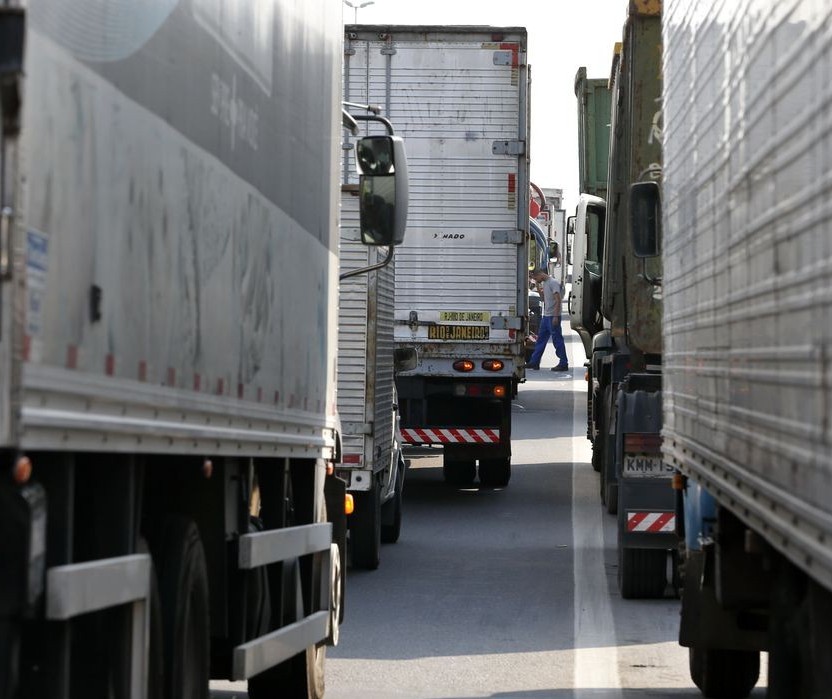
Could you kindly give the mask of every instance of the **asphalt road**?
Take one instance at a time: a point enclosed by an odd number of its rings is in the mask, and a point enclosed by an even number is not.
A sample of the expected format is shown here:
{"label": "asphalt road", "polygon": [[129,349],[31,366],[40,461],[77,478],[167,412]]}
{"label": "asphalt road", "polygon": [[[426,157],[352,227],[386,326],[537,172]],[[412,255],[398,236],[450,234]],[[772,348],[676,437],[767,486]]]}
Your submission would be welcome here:
{"label": "asphalt road", "polygon": [[[643,697],[700,697],[689,678],[687,652],[676,643],[679,603],[669,590],[665,600],[624,601],[617,592],[615,519],[600,506],[597,475],[590,466],[590,448],[585,436],[585,391],[582,352],[577,336],[565,330],[572,369],[567,375],[549,372],[555,358],[550,344],[539,372],[531,372],[514,405],[512,480],[506,490],[449,488],[442,480],[441,456],[414,456],[407,476],[402,537],[397,544],[384,546],[378,571],[349,570],[345,620],[338,647],[327,651],[327,699],[469,699],[485,697],[521,699],[637,699]],[[214,696],[245,696],[235,691]],[[765,696],[759,687],[752,696]]]}
{"label": "asphalt road", "polygon": [[400,542],[383,547],[381,567],[375,572],[350,571],[346,618],[339,646],[328,654],[327,697],[334,699],[453,699],[488,697],[527,699],[609,699],[649,697],[700,697],[689,678],[687,652],[676,643],[679,603],[669,590],[667,600],[625,601],[618,595],[615,518],[604,513],[597,495],[598,479],[590,464],[590,448],[585,436],[585,386],[581,346],[576,335],[565,332],[573,370],[567,375],[549,372],[555,358],[550,344],[539,372],[531,372],[514,405],[512,481],[505,490],[451,488],[443,483],[440,457],[414,457],[406,482],[404,523]]}

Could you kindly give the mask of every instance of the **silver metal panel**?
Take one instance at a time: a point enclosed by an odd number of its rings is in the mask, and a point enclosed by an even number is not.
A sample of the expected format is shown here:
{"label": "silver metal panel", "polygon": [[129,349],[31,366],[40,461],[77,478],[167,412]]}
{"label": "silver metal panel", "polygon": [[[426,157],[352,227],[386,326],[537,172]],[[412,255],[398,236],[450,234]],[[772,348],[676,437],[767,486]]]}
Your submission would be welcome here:
{"label": "silver metal panel", "polygon": [[[359,275],[341,281],[339,300],[338,408],[341,419],[344,454],[360,454],[363,467],[377,471],[389,467],[391,460],[393,421],[393,317],[395,261],[385,267],[366,275]],[[359,217],[357,197],[348,191],[342,194],[341,262],[343,271],[378,263],[386,254],[386,248],[373,248],[362,245],[359,236]]]}
{"label": "silver metal panel", "polygon": [[297,654],[300,650],[314,645],[327,637],[328,611],[321,611],[311,615],[300,621],[292,624],[260,638],[236,647],[233,652],[233,662],[232,681],[245,680]]}
{"label": "silver metal panel", "polygon": [[832,478],[832,429],[830,422],[832,323],[832,183],[829,154],[832,150],[832,82],[832,41],[828,29],[832,14],[829,4],[805,2],[750,4],[669,0],[665,12],[664,186],[665,274],[665,442],[668,457],[769,538],[775,546],[828,587],[832,587],[832,506],[829,495]]}
{"label": "silver metal panel", "polygon": [[[364,456],[370,438],[367,434],[366,404],[368,399],[367,390],[368,351],[371,339],[368,335],[367,298],[370,292],[368,275],[362,274],[341,281],[339,290],[338,341],[339,348],[337,400],[342,429],[343,451],[347,454]],[[341,272],[368,266],[375,263],[376,250],[360,243],[358,201],[357,196],[349,192],[343,192],[341,202]]]}
{"label": "silver metal panel", "polygon": [[332,541],[332,523],[320,523],[275,530],[270,530],[242,535],[239,539],[239,547],[238,566],[242,569],[249,569],[329,549]]}
{"label": "silver metal panel", "polygon": [[48,568],[46,575],[46,618],[52,620],[67,620],[76,616],[148,598],[150,590],[151,557],[145,553]]}
{"label": "silver metal panel", "polygon": [[324,417],[312,411],[296,410],[280,410],[254,403],[230,401],[224,396],[202,395],[110,377],[90,376],[76,371],[28,364],[24,370],[25,401],[21,416],[20,446],[27,449],[187,453],[246,454],[313,457],[321,453],[331,456],[334,448],[334,421],[324,422]]}
{"label": "silver metal panel", "polygon": [[[337,253],[337,166],[340,141],[340,11],[335,0],[316,0],[302,3],[270,2],[249,4],[219,23],[215,3],[196,1],[172,13],[150,12],[129,31],[103,32],[94,19],[100,4],[85,1],[61,7],[79,21],[61,23],[49,2],[32,2],[27,40],[22,152],[26,153],[26,172],[17,172],[25,208],[17,210],[17,260],[27,294],[21,353],[28,368],[71,371],[97,387],[109,382],[125,395],[156,393],[160,405],[180,404],[183,439],[173,436],[175,450],[188,450],[186,433],[204,417],[196,405],[221,403],[238,424],[222,424],[226,431],[203,427],[189,450],[203,454],[211,439],[224,453],[291,453],[294,443],[282,441],[294,419],[266,419],[267,412],[312,418],[318,428],[299,454],[324,457],[323,427],[335,416]],[[166,439],[151,439],[153,420],[129,413],[126,420],[98,420],[102,433],[74,441],[71,448],[87,448],[107,438],[114,449],[158,450]],[[70,415],[60,406],[43,411],[24,385],[24,439],[28,446],[61,445],[64,423],[84,423],[85,411]],[[263,31],[252,37],[235,29],[233,20],[249,20],[249,12],[268,20],[262,26],[327,35],[320,52],[305,52],[301,71],[294,45]],[[170,70],[183,57],[208,59],[190,61],[193,71]],[[254,425],[238,450],[233,433],[246,432],[246,417]],[[125,16],[113,10],[106,19],[117,25]],[[102,300],[94,313],[89,302],[97,290]],[[162,421],[162,433],[174,428]]]}
{"label": "silver metal panel", "polygon": [[[358,27],[348,45],[356,53],[348,58],[345,90],[351,100],[388,105],[388,116],[407,143],[410,190],[407,238],[396,251],[396,318],[406,318],[410,311],[473,310],[516,315],[524,308],[526,246],[492,245],[491,230],[528,229],[528,173],[526,157],[492,154],[493,141],[526,141],[526,96],[525,31],[507,30],[502,42],[492,42],[492,32],[473,28],[422,28],[392,27],[389,35],[397,53],[387,57],[379,52],[388,42],[379,41],[377,32]],[[510,44],[519,47],[506,65],[494,65],[494,52]],[[396,325],[396,341],[410,341],[409,332]],[[508,333],[493,340],[508,343]]]}

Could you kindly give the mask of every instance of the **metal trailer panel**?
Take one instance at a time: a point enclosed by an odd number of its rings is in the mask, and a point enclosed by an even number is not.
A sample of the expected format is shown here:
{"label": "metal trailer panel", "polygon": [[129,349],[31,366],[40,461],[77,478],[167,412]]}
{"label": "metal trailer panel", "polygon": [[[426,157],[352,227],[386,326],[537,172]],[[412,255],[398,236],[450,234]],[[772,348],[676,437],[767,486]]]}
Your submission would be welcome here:
{"label": "metal trailer panel", "polygon": [[[474,349],[479,340],[428,340],[428,324],[485,325],[492,319],[486,353],[522,357],[522,341],[519,317],[525,313],[528,218],[528,152],[526,34],[524,29],[469,27],[391,27],[347,26],[345,99],[354,102],[380,104],[408,145],[410,192],[407,240],[396,251],[396,341],[410,345],[431,342],[425,355],[441,353],[445,347]],[[485,320],[448,320],[447,314],[470,314],[486,313]],[[520,150],[520,155],[495,154],[495,149]],[[408,326],[412,313],[417,314],[420,325]]]}
{"label": "metal trailer panel", "polygon": [[603,199],[607,199],[607,181],[609,157],[611,98],[609,79],[588,79],[585,67],[580,67],[576,76],[574,86],[578,108],[579,174],[579,192],[593,195]]}
{"label": "metal trailer panel", "polygon": [[[378,471],[389,467],[392,458],[394,383],[393,358],[393,315],[395,262],[368,274],[350,277],[340,282],[339,309],[338,409],[342,428],[343,451],[345,455],[360,454],[362,467]],[[341,218],[341,269],[347,271],[378,263],[386,256],[387,249],[362,245],[360,238],[358,202],[357,192],[346,191],[342,193]],[[349,179],[357,181],[357,175]]]}
{"label": "metal trailer panel", "polygon": [[661,21],[658,13],[661,3],[656,0],[649,3],[632,4],[625,24],[621,54],[613,60],[611,123],[608,195],[604,249],[601,312],[610,323],[613,336],[636,352],[656,355],[661,354],[661,292],[644,278],[662,278],[661,258],[639,259],[633,254],[629,226],[629,188],[635,182],[661,179],[662,163],[661,138],[662,113],[661,100]]}
{"label": "metal trailer panel", "polygon": [[832,428],[829,423],[832,333],[832,227],[830,157],[832,151],[830,22],[832,10],[826,3],[798,2],[728,3],[669,0],[665,20],[665,168],[664,172],[665,348],[665,446],[667,459],[707,487],[717,499],[827,588],[832,588]]}
{"label": "metal trailer panel", "polygon": [[[228,14],[208,0],[108,8],[93,0],[56,4],[35,0],[28,5],[20,163],[15,172],[15,279],[3,289],[4,312],[13,305],[20,321],[10,333],[18,349],[12,362],[22,366],[19,383],[4,382],[7,414],[19,410],[20,426],[5,429],[0,444],[30,449],[145,451],[321,456],[332,447],[334,422],[337,267],[337,166],[340,140],[340,10],[334,1],[249,3]],[[319,53],[299,52],[283,35],[322,34]]]}

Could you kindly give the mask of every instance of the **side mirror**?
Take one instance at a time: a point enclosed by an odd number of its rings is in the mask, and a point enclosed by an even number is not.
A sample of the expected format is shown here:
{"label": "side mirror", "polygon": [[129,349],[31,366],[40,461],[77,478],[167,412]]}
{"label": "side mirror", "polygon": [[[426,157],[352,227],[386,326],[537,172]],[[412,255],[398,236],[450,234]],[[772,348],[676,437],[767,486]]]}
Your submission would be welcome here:
{"label": "side mirror", "polygon": [[573,264],[572,255],[572,249],[575,232],[576,216],[571,216],[567,218],[566,226],[567,264]]}
{"label": "side mirror", "polygon": [[396,348],[394,351],[394,372],[408,371],[416,368],[418,361],[418,354],[415,348]]}
{"label": "side mirror", "polygon": [[548,246],[548,256],[550,259],[557,258],[560,260],[560,256],[558,243],[555,241],[549,241]]}
{"label": "side mirror", "polygon": [[397,245],[403,242],[406,226],[408,203],[408,180],[406,155],[402,139],[394,136],[371,136],[360,139],[357,146],[357,164],[360,172],[359,187],[360,223],[362,242],[367,245]]}
{"label": "side mirror", "polygon": [[658,182],[648,181],[633,184],[630,189],[629,201],[630,219],[630,232],[634,255],[639,258],[645,258],[658,256],[660,252],[659,245],[661,229],[661,214],[660,191]]}

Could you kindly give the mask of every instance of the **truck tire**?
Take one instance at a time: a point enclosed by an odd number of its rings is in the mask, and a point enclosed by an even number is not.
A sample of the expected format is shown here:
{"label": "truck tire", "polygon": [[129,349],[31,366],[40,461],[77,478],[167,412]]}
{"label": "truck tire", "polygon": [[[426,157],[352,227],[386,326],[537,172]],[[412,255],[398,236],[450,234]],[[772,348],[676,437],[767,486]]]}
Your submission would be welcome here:
{"label": "truck tire", "polygon": [[689,651],[690,676],[705,698],[714,699],[743,699],[748,696],[756,684],[759,677],[760,663],[759,652],[753,651],[732,650],[691,647]]}
{"label": "truck tire", "polygon": [[375,476],[370,490],[354,493],[355,509],[349,520],[351,561],[354,567],[367,570],[374,570],[378,568],[380,561],[381,531],[381,517],[380,488]]}
{"label": "truck tire", "polygon": [[667,584],[666,568],[667,564],[667,551],[663,549],[651,549],[625,548],[619,543],[619,558],[618,575],[619,591],[624,599],[653,599],[663,597]]}
{"label": "truck tire", "polygon": [[479,478],[481,485],[485,487],[502,488],[506,487],[510,480],[511,474],[510,457],[498,459],[484,459],[480,461],[479,468]]}
{"label": "truck tire", "polygon": [[153,551],[154,564],[157,570],[162,622],[162,641],[164,649],[164,696],[168,699],[208,699],[210,667],[209,591],[205,555],[197,526],[192,520],[179,516],[170,516],[163,523],[155,540]]}
{"label": "truck tire", "polygon": [[476,465],[474,460],[449,460],[446,456],[443,462],[443,476],[446,483],[453,486],[463,487],[470,486],[474,481],[476,477]]}
{"label": "truck tire", "polygon": [[381,538],[382,543],[396,543],[399,539],[401,531],[403,496],[403,491],[405,467],[401,462],[397,471],[396,483],[394,495],[390,500],[382,506],[382,515]]}
{"label": "truck tire", "polygon": [[[323,699],[325,687],[324,682],[325,646],[324,643],[311,647],[280,664],[248,680],[248,696],[252,699]],[[282,625],[287,625],[303,614],[303,594],[299,560],[293,562],[286,561],[282,564],[283,582],[285,588],[294,591],[285,597],[283,607],[285,614]]]}

